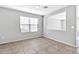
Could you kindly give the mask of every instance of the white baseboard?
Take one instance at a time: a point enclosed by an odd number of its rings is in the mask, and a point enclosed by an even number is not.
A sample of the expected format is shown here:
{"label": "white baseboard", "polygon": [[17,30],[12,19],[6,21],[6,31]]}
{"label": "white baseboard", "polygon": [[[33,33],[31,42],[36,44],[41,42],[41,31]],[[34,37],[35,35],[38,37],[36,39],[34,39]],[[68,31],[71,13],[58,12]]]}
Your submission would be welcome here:
{"label": "white baseboard", "polygon": [[[11,40],[13,41],[7,41],[3,42],[5,41],[1,42],[0,43],[1,44],[3,44],[13,42],[19,41],[23,40],[36,38],[41,37],[41,36],[36,36],[38,37],[34,37],[26,38],[19,38],[21,39],[17,38],[16,40],[14,39]],[[48,38],[52,40],[54,40],[61,43],[74,47],[77,47],[74,45],[70,44],[63,41],[57,40],[57,39],[46,36],[42,36],[47,38]],[[17,39],[18,39],[18,40],[17,41]]]}
{"label": "white baseboard", "polygon": [[3,44],[15,42],[25,40],[37,38],[42,37],[40,36],[36,36],[38,37],[34,37],[24,38],[18,38],[10,40],[5,41],[1,41],[0,44]]}
{"label": "white baseboard", "polygon": [[52,38],[47,36],[43,36],[52,40],[54,40],[61,43],[68,45],[72,47],[75,47],[76,49],[76,46],[63,41],[57,40],[56,38]]}

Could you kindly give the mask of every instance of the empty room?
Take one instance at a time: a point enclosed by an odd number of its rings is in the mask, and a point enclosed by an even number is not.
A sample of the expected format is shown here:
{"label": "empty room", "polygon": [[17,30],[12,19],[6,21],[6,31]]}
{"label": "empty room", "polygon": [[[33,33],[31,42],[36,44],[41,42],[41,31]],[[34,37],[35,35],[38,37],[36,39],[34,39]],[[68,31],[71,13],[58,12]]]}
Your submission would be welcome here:
{"label": "empty room", "polygon": [[0,54],[72,54],[77,53],[76,36],[76,5],[10,5],[12,6],[8,5],[1,5],[0,8]]}

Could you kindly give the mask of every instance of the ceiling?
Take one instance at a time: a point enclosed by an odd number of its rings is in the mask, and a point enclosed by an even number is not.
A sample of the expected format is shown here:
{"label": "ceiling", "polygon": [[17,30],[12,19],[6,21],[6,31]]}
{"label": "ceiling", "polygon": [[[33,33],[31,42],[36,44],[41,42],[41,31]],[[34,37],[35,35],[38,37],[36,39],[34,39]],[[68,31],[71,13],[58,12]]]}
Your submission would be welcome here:
{"label": "ceiling", "polygon": [[[14,9],[26,12],[28,12],[40,15],[45,15],[50,14],[50,13],[62,8],[69,6],[67,5],[44,5],[46,6],[42,5],[13,5],[9,6],[8,5],[4,6],[1,7],[4,7]],[[38,8],[36,7],[39,6]],[[45,7],[47,8],[44,8]]]}

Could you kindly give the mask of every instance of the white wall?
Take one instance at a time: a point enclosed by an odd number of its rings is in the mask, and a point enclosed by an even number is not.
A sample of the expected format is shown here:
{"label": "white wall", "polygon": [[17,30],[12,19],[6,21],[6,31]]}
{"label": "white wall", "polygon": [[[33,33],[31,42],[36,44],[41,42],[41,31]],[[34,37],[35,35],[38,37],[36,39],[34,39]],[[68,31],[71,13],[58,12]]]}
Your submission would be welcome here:
{"label": "white wall", "polygon": [[[31,38],[40,37],[42,33],[42,26],[41,22],[42,20],[42,16],[32,14],[28,13],[25,13],[20,11],[3,8],[0,8],[0,44],[10,42],[21,40],[27,39]],[[19,23],[20,19],[20,16],[26,16],[35,17],[39,18],[40,21],[38,22],[40,23],[39,26],[39,31],[36,33],[21,33],[20,31],[20,27]]]}
{"label": "white wall", "polygon": [[[76,6],[70,6],[67,8],[65,8],[59,10],[44,17],[44,36],[57,41],[67,44],[72,46],[76,46],[76,10]],[[50,30],[49,30],[46,28],[47,24],[48,19],[49,21],[48,17],[52,15],[62,11],[65,10],[66,9],[66,13],[67,11],[66,16],[67,14],[66,19],[67,19],[66,22],[66,27],[67,25],[66,29],[67,28],[66,32],[64,31]],[[70,27],[74,26],[75,28],[73,29]],[[52,25],[53,25],[53,24],[52,23]]]}
{"label": "white wall", "polygon": [[77,18],[77,31],[79,31],[79,18]]}

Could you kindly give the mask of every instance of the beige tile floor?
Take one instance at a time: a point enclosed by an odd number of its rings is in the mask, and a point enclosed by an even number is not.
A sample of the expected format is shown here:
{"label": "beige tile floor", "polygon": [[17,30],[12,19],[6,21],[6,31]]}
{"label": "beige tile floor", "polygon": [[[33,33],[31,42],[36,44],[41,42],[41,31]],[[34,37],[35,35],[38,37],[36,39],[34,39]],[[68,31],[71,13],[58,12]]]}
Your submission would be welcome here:
{"label": "beige tile floor", "polygon": [[57,42],[53,40],[45,38],[41,37],[43,38],[38,38],[25,40],[11,43],[4,44],[0,45],[0,54],[68,54],[75,53],[76,49],[73,47],[66,45],[62,43]]}

